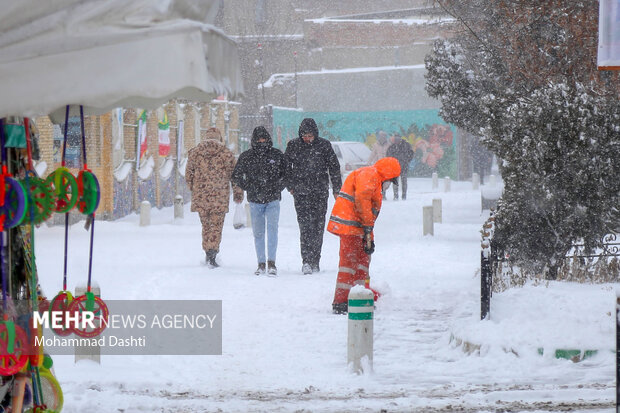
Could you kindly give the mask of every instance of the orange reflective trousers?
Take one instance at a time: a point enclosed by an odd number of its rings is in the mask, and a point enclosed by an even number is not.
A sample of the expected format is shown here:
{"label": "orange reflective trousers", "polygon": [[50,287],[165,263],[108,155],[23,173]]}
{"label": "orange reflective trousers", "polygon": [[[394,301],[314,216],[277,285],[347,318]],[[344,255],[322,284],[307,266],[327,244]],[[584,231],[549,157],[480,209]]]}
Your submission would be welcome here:
{"label": "orange reflective trousers", "polygon": [[354,285],[364,285],[366,280],[369,276],[370,255],[366,254],[363,247],[363,237],[355,235],[340,235],[340,254],[339,269],[336,283],[335,294],[333,304],[347,303],[349,291]]}

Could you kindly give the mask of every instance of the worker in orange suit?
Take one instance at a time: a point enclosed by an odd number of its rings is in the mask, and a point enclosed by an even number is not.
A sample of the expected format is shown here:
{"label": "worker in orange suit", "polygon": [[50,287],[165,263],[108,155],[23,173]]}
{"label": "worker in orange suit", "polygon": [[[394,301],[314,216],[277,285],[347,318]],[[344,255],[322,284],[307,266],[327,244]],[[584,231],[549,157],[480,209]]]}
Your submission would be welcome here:
{"label": "worker in orange suit", "polygon": [[394,181],[401,174],[401,168],[397,158],[387,157],[379,160],[373,165],[357,169],[348,176],[341,188],[335,203],[326,230],[340,237],[340,259],[334,299],[332,307],[335,314],[345,314],[348,310],[348,298],[349,290],[355,285],[364,285],[369,276],[370,255],[374,252],[374,241],[373,228],[382,204],[382,187]]}

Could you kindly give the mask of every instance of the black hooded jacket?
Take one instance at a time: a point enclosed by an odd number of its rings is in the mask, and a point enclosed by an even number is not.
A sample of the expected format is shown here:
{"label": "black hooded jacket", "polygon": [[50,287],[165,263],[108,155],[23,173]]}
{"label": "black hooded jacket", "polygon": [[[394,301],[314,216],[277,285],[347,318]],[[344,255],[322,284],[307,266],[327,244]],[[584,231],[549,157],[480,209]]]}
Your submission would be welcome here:
{"label": "black hooded jacket", "polygon": [[399,137],[387,148],[386,155],[389,157],[393,157],[397,159],[401,167],[401,171],[404,175],[408,169],[410,163],[414,156],[413,150],[410,144],[405,140]]}
{"label": "black hooded jacket", "polygon": [[[268,132],[264,127],[260,126],[254,129],[251,141],[251,148],[240,155],[231,178],[232,182],[239,187],[247,192],[247,198],[249,202],[264,204],[281,199],[281,192],[285,187],[285,179],[287,168],[285,157],[281,151],[272,147],[273,143],[271,137]],[[257,141],[263,137],[267,141],[262,144]]]}
{"label": "black hooded jacket", "polygon": [[[288,166],[286,186],[294,194],[328,194],[330,177],[334,194],[338,193],[342,184],[339,161],[329,141],[318,136],[318,128],[314,120],[306,117],[301,123],[298,133],[299,137],[288,142],[285,154]],[[309,143],[304,142],[301,136],[311,132],[314,136],[314,140]]]}

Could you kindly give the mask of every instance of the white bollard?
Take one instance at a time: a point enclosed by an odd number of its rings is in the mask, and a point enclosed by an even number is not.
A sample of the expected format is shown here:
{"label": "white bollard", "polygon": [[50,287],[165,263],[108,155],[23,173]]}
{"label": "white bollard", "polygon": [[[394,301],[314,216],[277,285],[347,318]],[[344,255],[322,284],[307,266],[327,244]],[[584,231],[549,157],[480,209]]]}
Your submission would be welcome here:
{"label": "white bollard", "polygon": [[442,223],[442,200],[440,199],[433,199],[432,201],[433,213],[433,222],[438,223]]}
{"label": "white bollard", "polygon": [[150,202],[145,200],[141,202],[140,209],[140,226],[146,226],[150,225],[151,219],[151,206]]}
{"label": "white bollard", "polygon": [[444,192],[450,192],[451,188],[451,182],[450,177],[445,177],[444,180]]}
{"label": "white bollard", "polygon": [[438,189],[439,184],[438,181],[438,174],[435,172],[433,172],[432,175],[432,189]]}
{"label": "white bollard", "polygon": [[480,177],[478,173],[473,173],[472,176],[472,189],[474,190],[478,190],[480,185]]}
{"label": "white bollard", "polygon": [[[94,342],[87,345],[80,345],[80,340],[76,340],[76,344],[74,346],[74,364],[81,360],[90,360],[95,362],[99,364],[101,363],[101,351],[98,340],[88,340]],[[87,290],[87,288],[83,286],[76,286],[75,291],[75,298],[85,294]],[[95,296],[100,297],[100,288],[96,286],[91,286],[91,291]]]}
{"label": "white bollard", "polygon": [[489,184],[491,187],[495,187],[497,183],[495,175],[490,175],[489,178]]}
{"label": "white bollard", "polygon": [[360,284],[351,288],[348,298],[348,349],[347,354],[348,364],[353,371],[357,373],[369,373],[372,371],[373,359],[373,326],[374,296],[373,292]]}
{"label": "white bollard", "polygon": [[246,226],[250,228],[252,227],[252,222],[250,208],[249,202],[245,204],[246,218],[246,222],[247,220]]}
{"label": "white bollard", "polygon": [[182,219],[184,216],[184,201],[182,196],[180,195],[176,195],[174,201],[174,219],[178,218]]}
{"label": "white bollard", "polygon": [[423,235],[434,235],[433,218],[433,206],[423,206]]}

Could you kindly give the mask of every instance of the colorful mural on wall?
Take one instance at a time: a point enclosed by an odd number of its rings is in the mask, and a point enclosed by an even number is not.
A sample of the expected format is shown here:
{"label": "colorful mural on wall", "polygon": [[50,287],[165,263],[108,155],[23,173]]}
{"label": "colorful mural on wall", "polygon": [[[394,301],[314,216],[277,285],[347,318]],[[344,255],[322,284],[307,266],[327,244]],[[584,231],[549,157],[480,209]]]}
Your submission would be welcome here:
{"label": "colorful mural on wall", "polygon": [[284,150],[288,141],[298,137],[298,128],[303,118],[312,117],[317,123],[321,136],[332,141],[357,141],[364,142],[370,147],[375,143],[377,133],[382,130],[391,135],[395,133],[399,134],[413,146],[415,156],[410,166],[410,176],[430,176],[433,172],[456,179],[458,167],[458,158],[456,148],[456,128],[446,123],[439,115],[439,111],[435,109],[404,111],[366,112],[305,112],[295,109],[273,107],[273,116],[274,146]]}

